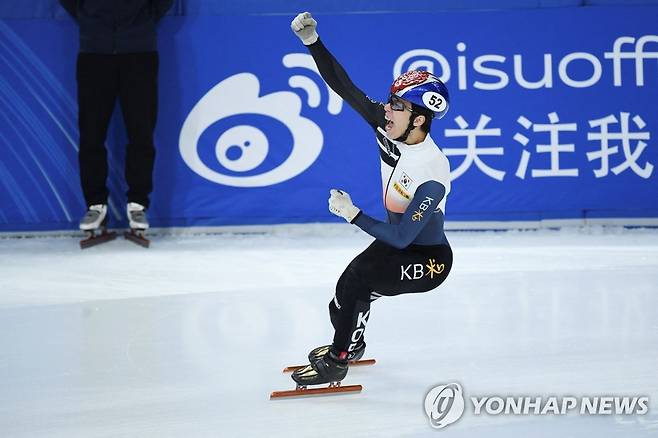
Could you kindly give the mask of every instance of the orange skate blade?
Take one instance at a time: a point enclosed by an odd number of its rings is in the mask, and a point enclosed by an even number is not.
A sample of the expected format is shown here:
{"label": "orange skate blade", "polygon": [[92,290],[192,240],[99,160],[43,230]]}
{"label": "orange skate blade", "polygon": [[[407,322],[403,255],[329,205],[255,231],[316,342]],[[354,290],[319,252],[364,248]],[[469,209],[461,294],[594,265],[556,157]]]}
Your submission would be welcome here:
{"label": "orange skate blade", "polygon": [[363,389],[362,385],[348,385],[346,386],[338,386],[319,388],[290,390],[284,391],[275,391],[270,394],[270,399],[288,398],[297,397],[303,397],[317,395],[328,395],[346,393],[360,393]]}
{"label": "orange skate blade", "polygon": [[[376,361],[375,359],[364,359],[366,360],[351,361],[349,362],[349,366],[360,366],[373,365],[377,362]],[[305,365],[289,366],[283,369],[283,373],[293,372],[306,366],[308,366],[308,364]]]}

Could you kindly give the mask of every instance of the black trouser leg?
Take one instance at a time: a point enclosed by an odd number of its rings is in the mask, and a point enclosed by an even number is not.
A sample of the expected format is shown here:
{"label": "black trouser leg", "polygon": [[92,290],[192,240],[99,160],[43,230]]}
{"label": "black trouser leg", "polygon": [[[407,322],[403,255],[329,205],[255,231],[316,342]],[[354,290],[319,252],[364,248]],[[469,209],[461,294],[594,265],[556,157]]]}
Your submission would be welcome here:
{"label": "black trouser leg", "polygon": [[394,296],[399,294],[425,292],[434,289],[445,280],[452,266],[452,251],[448,245],[426,246],[413,245],[402,250],[394,248],[376,240],[350,263],[339,279],[336,288],[336,295],[329,305],[331,321],[335,329],[333,346],[340,351],[351,351],[363,342],[365,329],[370,313],[370,303],[382,296]]}
{"label": "black trouser leg", "polygon": [[108,127],[118,92],[118,72],[114,56],[101,54],[79,53],[77,61],[77,75],[79,114],[78,118],[80,139],[79,150],[79,159],[81,186],[87,206],[95,204],[107,203],[108,191],[106,184],[108,173],[107,153],[105,143]]}
{"label": "black trouser leg", "polygon": [[149,206],[149,196],[152,190],[152,179],[155,151],[153,136],[157,118],[158,98],[158,85],[157,81],[159,60],[157,52],[120,54],[120,103],[128,137],[125,168],[125,176],[128,187],[127,198],[129,202],[136,202],[147,207]]}

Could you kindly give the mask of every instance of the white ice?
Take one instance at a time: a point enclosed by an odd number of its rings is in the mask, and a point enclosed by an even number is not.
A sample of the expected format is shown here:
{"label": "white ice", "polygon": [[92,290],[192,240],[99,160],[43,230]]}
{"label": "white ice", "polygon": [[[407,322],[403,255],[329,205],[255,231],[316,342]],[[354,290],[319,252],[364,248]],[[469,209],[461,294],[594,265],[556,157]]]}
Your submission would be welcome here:
{"label": "white ice", "polygon": [[[0,238],[0,437],[329,437],[513,437],[641,437],[658,435],[658,231],[600,228],[523,232],[449,232],[455,256],[454,268],[445,284],[431,293],[378,299],[373,305],[367,333],[367,356],[377,358],[376,366],[351,369],[344,384],[359,383],[365,387],[361,394],[269,401],[270,391],[293,388],[292,380],[280,372],[283,366],[304,362],[307,351],[332,339],[327,309],[336,280],[348,262],[372,240],[349,225],[284,227],[268,234],[156,235],[148,251],[122,239],[81,252],[74,237]],[[422,406],[427,392],[437,384],[459,381],[467,397],[477,395],[583,396],[638,395],[651,397],[649,412],[644,415],[475,415],[468,409],[459,421],[440,430],[432,429]]]}

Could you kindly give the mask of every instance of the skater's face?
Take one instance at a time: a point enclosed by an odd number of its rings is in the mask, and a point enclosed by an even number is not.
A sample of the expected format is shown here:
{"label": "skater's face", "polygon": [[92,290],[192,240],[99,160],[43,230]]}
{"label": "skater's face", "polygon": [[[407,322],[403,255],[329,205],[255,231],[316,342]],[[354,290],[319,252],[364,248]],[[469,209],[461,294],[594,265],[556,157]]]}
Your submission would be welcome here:
{"label": "skater's face", "polygon": [[395,95],[390,95],[388,102],[384,105],[386,122],[387,121],[385,129],[389,138],[395,139],[403,135],[408,126],[412,112],[411,103]]}

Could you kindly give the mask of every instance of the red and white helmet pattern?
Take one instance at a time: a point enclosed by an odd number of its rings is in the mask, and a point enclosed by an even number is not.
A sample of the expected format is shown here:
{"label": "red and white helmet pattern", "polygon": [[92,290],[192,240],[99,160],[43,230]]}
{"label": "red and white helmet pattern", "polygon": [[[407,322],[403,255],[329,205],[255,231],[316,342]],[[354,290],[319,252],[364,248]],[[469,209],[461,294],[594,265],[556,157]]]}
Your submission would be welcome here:
{"label": "red and white helmet pattern", "polygon": [[417,70],[409,71],[399,76],[392,84],[390,92],[397,95],[401,97],[404,93],[406,88],[413,86],[422,84],[428,81],[428,78],[433,77],[429,72],[425,71]]}

